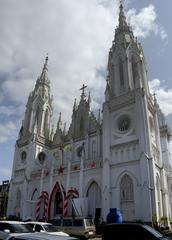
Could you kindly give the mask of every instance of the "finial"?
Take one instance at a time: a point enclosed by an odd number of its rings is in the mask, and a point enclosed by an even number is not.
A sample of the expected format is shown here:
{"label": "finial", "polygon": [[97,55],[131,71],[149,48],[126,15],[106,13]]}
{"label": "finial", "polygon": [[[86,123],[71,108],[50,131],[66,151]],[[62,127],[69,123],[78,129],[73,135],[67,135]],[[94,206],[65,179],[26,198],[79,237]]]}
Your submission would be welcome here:
{"label": "finial", "polygon": [[76,109],[76,97],[74,100],[73,111],[77,110]]}
{"label": "finial", "polygon": [[47,67],[48,63],[48,53],[46,53],[45,64],[44,63],[44,68]]}
{"label": "finial", "polygon": [[65,136],[66,132],[66,122],[64,124],[63,133]]}
{"label": "finial", "polygon": [[91,95],[89,90],[88,100],[88,104],[92,103],[91,102]]}
{"label": "finial", "polygon": [[87,86],[83,84],[82,88],[81,88],[78,90],[82,90],[81,97],[84,97],[85,96],[84,89],[88,87]]}
{"label": "finial", "polygon": [[127,26],[126,19],[125,14],[124,16],[123,6],[123,2],[124,1],[120,0],[120,5],[119,9],[120,7],[119,18],[119,27]]}
{"label": "finial", "polygon": [[120,10],[124,11],[123,10],[123,2],[124,1],[120,0]]}
{"label": "finial", "polygon": [[60,129],[62,124],[61,119],[61,111],[59,114],[59,118],[57,124],[57,129]]}
{"label": "finial", "polygon": [[154,92],[153,96],[154,104],[157,104],[156,93]]}

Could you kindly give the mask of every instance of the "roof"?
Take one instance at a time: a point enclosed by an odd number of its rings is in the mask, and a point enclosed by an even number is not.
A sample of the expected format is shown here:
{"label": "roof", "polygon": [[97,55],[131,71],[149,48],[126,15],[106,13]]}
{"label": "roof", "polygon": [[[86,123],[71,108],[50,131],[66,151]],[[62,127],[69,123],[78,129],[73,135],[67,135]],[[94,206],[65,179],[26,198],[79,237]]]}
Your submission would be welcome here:
{"label": "roof", "polygon": [[30,224],[29,223],[41,225],[53,225],[50,223],[44,222],[32,221],[28,221],[24,223]]}
{"label": "roof", "polygon": [[77,238],[72,237],[68,236],[52,235],[47,233],[38,232],[34,233],[22,234],[18,236],[15,238],[13,239],[33,240],[76,240]]}
{"label": "roof", "polygon": [[25,224],[25,222],[19,221],[11,221],[7,220],[4,220],[0,221],[0,223],[4,223],[15,224]]}

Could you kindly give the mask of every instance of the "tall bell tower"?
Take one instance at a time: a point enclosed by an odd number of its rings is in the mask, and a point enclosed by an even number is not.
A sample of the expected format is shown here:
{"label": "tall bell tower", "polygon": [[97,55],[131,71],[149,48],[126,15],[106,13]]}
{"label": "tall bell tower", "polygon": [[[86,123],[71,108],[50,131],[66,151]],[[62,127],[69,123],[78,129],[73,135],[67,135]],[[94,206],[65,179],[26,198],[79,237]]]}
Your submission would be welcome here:
{"label": "tall bell tower", "polygon": [[20,133],[20,138],[25,137],[28,133],[29,132],[31,134],[36,133],[37,135],[47,139],[49,139],[50,132],[50,121],[52,114],[52,99],[50,95],[50,82],[48,78],[48,55],[45,60],[45,63],[42,72],[40,76],[37,80],[35,87],[33,91],[30,95],[26,106],[25,118]]}
{"label": "tall bell tower", "polygon": [[34,89],[29,96],[26,106],[26,110],[25,115],[19,134],[15,147],[15,151],[13,164],[12,175],[10,186],[9,199],[8,215],[14,214],[18,217],[27,217],[27,210],[31,203],[27,201],[29,193],[29,187],[33,184],[31,183],[33,171],[39,171],[41,175],[40,182],[37,187],[38,193],[42,191],[43,182],[44,170],[47,166],[46,164],[51,165],[51,161],[45,161],[45,159],[50,159],[51,155],[50,152],[50,148],[52,140],[50,122],[51,124],[52,108],[52,98],[50,95],[50,82],[48,78],[48,56],[47,56],[44,64],[42,72],[40,76],[37,80]]}
{"label": "tall bell tower", "polygon": [[[115,35],[109,53],[107,75],[107,83],[105,93],[105,101],[103,105],[103,187],[102,191],[104,218],[110,207],[117,207],[121,209],[124,220],[129,221],[135,219],[141,219],[150,223],[153,215],[160,216],[168,216],[168,208],[166,208],[167,196],[158,193],[159,181],[164,192],[166,188],[166,184],[164,181],[160,136],[160,129],[158,119],[158,109],[156,99],[150,94],[147,75],[146,63],[142,47],[135,37],[131,28],[127,22],[124,12],[122,3],[120,3],[119,14],[119,24],[115,31]],[[138,207],[142,205],[142,210]]]}

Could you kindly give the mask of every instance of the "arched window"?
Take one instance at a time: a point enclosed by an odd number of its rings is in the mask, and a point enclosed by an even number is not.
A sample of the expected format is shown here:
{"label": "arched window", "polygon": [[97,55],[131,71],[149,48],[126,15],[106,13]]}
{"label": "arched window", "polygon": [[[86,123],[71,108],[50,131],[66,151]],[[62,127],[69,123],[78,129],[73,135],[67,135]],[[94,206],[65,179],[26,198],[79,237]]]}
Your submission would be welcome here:
{"label": "arched window", "polygon": [[48,128],[49,122],[49,112],[47,108],[45,114],[44,126],[44,130],[46,130]]}
{"label": "arched window", "polygon": [[90,185],[87,192],[88,202],[88,212],[89,216],[92,216],[94,218],[96,210],[96,208],[101,208],[101,190],[97,183],[94,180]]}
{"label": "arched window", "polygon": [[16,195],[15,210],[15,215],[20,218],[21,204],[21,192],[18,188]]}
{"label": "arched window", "polygon": [[124,74],[123,63],[121,59],[119,59],[119,68],[120,82],[120,86],[123,87],[124,85]]}
{"label": "arched window", "polygon": [[133,55],[132,57],[132,71],[133,81],[133,85],[136,86],[136,83],[139,78],[138,64],[136,59]]}
{"label": "arched window", "polygon": [[133,221],[135,218],[135,212],[134,197],[134,193],[133,182],[131,178],[131,177],[126,174],[122,177],[120,184],[120,206],[122,213],[124,222],[125,221]]}
{"label": "arched window", "polygon": [[83,134],[84,130],[84,121],[83,117],[81,117],[80,122],[80,133]]}
{"label": "arched window", "polygon": [[36,119],[35,119],[37,124],[39,124],[40,114],[40,109],[38,105],[36,112]]}
{"label": "arched window", "polygon": [[31,200],[37,200],[38,198],[38,190],[36,189],[35,188],[31,196]]}
{"label": "arched window", "polygon": [[35,188],[32,193],[31,197],[30,201],[31,200],[30,204],[31,204],[29,213],[29,217],[32,219],[35,219],[36,217],[36,206],[39,195],[38,190]]}
{"label": "arched window", "polygon": [[128,175],[124,175],[122,179],[121,178],[120,189],[120,197],[121,201],[134,200],[133,188],[133,184],[132,180]]}

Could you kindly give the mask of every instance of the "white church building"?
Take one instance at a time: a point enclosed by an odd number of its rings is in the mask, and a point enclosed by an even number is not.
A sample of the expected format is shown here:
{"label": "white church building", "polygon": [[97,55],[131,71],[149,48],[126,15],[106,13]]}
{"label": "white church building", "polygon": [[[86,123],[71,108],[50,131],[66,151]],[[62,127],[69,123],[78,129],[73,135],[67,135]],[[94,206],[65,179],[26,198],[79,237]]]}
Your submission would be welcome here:
{"label": "white church building", "polygon": [[156,215],[157,221],[166,216],[170,221],[172,214],[172,176],[171,172],[172,164],[169,149],[169,144],[171,132],[155,97],[150,94],[148,82],[146,64],[143,50],[140,44],[134,36],[131,28],[126,21],[122,4],[120,4],[119,21],[109,53],[105,94],[105,98],[102,108],[102,114],[95,116],[90,107],[91,97],[84,92],[86,86],[82,85],[80,100],[78,104],[74,101],[71,124],[67,132],[63,126],[60,113],[54,133],[51,126],[53,106],[50,90],[50,81],[48,75],[48,56],[46,60],[41,75],[37,80],[34,88],[28,99],[24,119],[16,143],[8,203],[7,216],[14,215],[23,219],[30,218],[34,220],[44,219],[48,220],[71,216],[94,216],[98,214],[105,221],[110,208],[120,208],[124,221],[134,221],[141,220],[145,222],[151,222]]}

